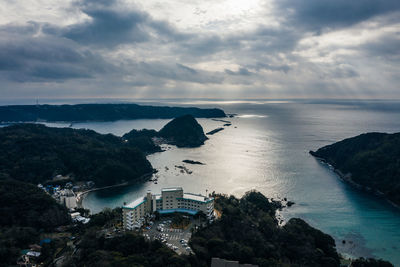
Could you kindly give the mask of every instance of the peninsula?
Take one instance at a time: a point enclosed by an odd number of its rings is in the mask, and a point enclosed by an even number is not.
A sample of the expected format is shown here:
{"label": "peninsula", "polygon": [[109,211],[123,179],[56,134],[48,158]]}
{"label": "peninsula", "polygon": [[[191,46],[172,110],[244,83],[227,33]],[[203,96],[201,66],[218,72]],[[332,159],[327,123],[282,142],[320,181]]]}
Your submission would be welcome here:
{"label": "peninsula", "polygon": [[46,121],[50,122],[59,121],[69,121],[73,122],[90,121],[110,121],[121,120],[144,119],[166,119],[173,118],[189,114],[197,118],[222,118],[227,116],[223,110],[215,108],[211,109],[203,109],[192,107],[149,106],[134,104],[78,104],[76,105],[18,105],[0,106],[0,122],[23,122]]}
{"label": "peninsula", "polygon": [[152,166],[141,151],[121,138],[110,134],[104,135],[91,130],[64,128],[53,128],[38,124],[26,124],[17,124],[6,127],[0,128],[0,178],[8,178],[33,183],[44,183],[57,175],[67,176],[76,181],[92,181],[98,186],[106,186],[126,182],[138,182],[143,175],[154,172]]}
{"label": "peninsula", "polygon": [[391,134],[383,133],[366,133],[355,137],[349,138],[333,144],[321,148],[316,151],[310,151],[310,154],[333,166],[336,172],[341,176],[343,180],[359,188],[384,196],[394,204],[400,205],[400,133]]}

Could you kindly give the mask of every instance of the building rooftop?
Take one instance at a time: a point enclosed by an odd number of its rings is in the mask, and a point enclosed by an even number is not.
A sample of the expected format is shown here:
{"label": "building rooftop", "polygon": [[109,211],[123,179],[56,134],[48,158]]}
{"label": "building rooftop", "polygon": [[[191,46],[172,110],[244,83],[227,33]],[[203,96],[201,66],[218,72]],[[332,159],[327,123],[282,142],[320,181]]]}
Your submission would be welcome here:
{"label": "building rooftop", "polygon": [[237,261],[226,260],[218,258],[212,258],[211,263],[211,267],[258,267],[258,265],[246,264],[241,264]]}
{"label": "building rooftop", "polygon": [[205,196],[199,194],[185,193],[184,193],[183,197],[184,199],[188,199],[202,202],[207,202],[205,201],[211,200],[211,199]]}
{"label": "building rooftop", "polygon": [[125,208],[129,208],[133,209],[140,205],[141,204],[146,200],[146,197],[141,197],[137,199],[132,202],[129,203],[129,204],[122,206]]}
{"label": "building rooftop", "polygon": [[162,187],[161,192],[176,191],[183,191],[183,188],[181,187],[172,187],[168,188],[163,188]]}
{"label": "building rooftop", "polygon": [[74,217],[80,216],[80,213],[78,212],[74,212],[70,214],[71,218],[76,218]]}

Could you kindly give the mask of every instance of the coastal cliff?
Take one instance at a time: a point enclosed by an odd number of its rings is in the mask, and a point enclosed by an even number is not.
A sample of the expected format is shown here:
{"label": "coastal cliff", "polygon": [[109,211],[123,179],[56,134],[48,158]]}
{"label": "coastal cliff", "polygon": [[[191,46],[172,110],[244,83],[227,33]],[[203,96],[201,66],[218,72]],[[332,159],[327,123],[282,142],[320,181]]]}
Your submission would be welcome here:
{"label": "coastal cliff", "polygon": [[349,138],[333,144],[321,148],[316,151],[310,151],[310,154],[333,166],[336,172],[347,182],[359,188],[384,196],[394,204],[400,205],[400,133],[391,134],[383,133],[366,133],[355,137]]}

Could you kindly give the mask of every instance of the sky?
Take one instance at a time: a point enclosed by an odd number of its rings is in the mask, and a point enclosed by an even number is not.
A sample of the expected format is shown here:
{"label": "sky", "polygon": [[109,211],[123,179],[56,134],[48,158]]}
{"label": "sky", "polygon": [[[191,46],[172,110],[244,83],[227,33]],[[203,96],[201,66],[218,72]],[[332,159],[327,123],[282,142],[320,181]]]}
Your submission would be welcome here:
{"label": "sky", "polygon": [[144,1],[128,0],[2,0],[0,4],[0,98],[208,98],[231,99],[324,98],[359,98],[400,99],[400,0],[392,0],[206,0],[148,0]]}

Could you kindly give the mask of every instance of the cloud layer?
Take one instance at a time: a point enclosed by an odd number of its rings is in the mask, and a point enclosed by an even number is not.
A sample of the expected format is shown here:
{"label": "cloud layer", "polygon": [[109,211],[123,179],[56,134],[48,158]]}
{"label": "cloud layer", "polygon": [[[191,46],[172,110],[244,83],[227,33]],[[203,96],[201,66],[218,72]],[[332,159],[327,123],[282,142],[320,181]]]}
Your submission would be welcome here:
{"label": "cloud layer", "polygon": [[[254,98],[302,98],[306,97],[331,98],[399,98],[400,44],[400,2],[396,0],[375,1],[317,0],[279,0],[263,1],[259,0],[211,1],[187,1],[175,0],[164,3],[149,0],[144,4],[138,1],[122,0],[107,1],[103,0],[63,1],[59,3],[45,0],[38,6],[21,1],[0,3],[0,60],[0,93],[6,97],[132,97],[152,98],[163,97]],[[19,10],[19,15],[13,15],[14,10]]]}

